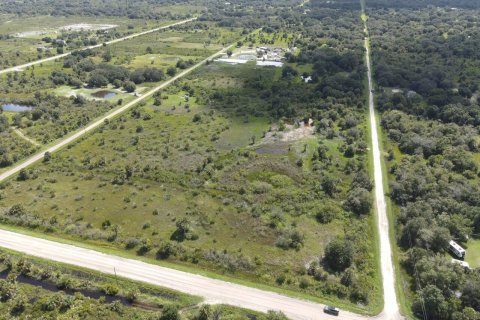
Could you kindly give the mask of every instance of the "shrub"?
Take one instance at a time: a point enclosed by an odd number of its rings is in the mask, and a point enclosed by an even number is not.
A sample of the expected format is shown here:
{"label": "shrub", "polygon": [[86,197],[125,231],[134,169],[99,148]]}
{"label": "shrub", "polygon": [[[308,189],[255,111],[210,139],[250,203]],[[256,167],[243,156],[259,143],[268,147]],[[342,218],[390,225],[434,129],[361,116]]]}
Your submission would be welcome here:
{"label": "shrub", "polygon": [[324,261],[328,266],[331,269],[335,271],[343,271],[351,265],[353,261],[354,248],[350,241],[343,239],[339,239],[337,238],[328,243],[325,250]]}
{"label": "shrub", "polygon": [[119,290],[119,289],[115,284],[109,283],[102,287],[102,292],[109,296],[114,296],[118,294]]}
{"label": "shrub", "polygon": [[160,320],[179,320],[181,319],[179,313],[178,314],[178,309],[176,306],[172,305],[167,305],[163,308],[162,313],[162,314],[159,319]]}
{"label": "shrub", "polygon": [[124,90],[130,93],[134,92],[136,90],[136,86],[134,82],[130,81],[126,81],[123,85]]}

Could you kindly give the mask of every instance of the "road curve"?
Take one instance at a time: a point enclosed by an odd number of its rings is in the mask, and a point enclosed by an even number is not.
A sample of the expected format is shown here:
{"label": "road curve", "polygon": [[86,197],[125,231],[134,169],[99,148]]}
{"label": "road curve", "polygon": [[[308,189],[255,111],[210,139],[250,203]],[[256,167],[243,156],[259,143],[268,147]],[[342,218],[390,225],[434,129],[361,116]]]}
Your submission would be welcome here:
{"label": "road curve", "polygon": [[[16,66],[1,70],[0,71],[0,75],[16,71],[18,72],[23,70],[24,68],[46,62],[65,57],[71,54],[74,51],[70,51],[65,53],[46,58],[38,60],[21,65]],[[107,45],[112,44],[140,36],[151,33],[161,30],[171,28],[171,27],[187,23],[197,19],[196,17],[174,23],[169,25],[156,28],[123,37],[106,42]],[[79,49],[80,50],[93,49],[98,48],[103,46],[103,42],[99,44],[90,46]]]}
{"label": "road curve", "polygon": [[228,282],[150,264],[136,260],[124,258],[74,246],[51,241],[3,230],[0,230],[0,246],[34,256],[82,267],[109,274],[113,274],[130,279],[144,282],[203,297],[206,303],[215,304],[228,304],[262,312],[270,310],[279,310],[283,312],[292,320],[310,320],[333,319],[359,320],[368,318],[341,310],[340,317],[334,317],[324,314],[322,305],[312,302],[288,297],[275,293],[252,288]]}
{"label": "road curve", "polygon": [[[368,76],[369,98],[368,102],[369,106],[372,150],[374,170],[375,198],[376,209],[380,242],[380,254],[381,272],[383,284],[384,304],[384,308],[379,318],[387,320],[394,320],[403,319],[400,314],[395,287],[395,274],[393,265],[391,244],[389,234],[389,222],[387,214],[385,198],[383,186],[382,157],[380,150],[374,104],[374,99],[370,55],[369,40],[367,36],[365,39],[366,57]],[[365,25],[365,31],[367,31],[366,23]]]}

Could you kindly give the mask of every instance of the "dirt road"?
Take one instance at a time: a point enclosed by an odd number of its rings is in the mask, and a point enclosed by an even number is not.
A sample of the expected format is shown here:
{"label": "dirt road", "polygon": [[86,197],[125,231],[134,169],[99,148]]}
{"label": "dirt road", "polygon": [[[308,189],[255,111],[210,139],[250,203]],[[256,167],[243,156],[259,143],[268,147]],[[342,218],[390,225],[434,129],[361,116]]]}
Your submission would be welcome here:
{"label": "dirt road", "polygon": [[381,314],[381,319],[390,320],[402,319],[399,309],[395,288],[395,275],[392,258],[391,242],[389,236],[389,222],[387,212],[383,186],[382,157],[380,150],[376,119],[375,114],[373,88],[370,57],[369,39],[365,37],[366,58],[368,73],[369,97],[369,110],[371,134],[372,147],[374,170],[375,199],[378,227],[380,242],[380,255],[381,271],[383,283],[384,301],[384,309]]}
{"label": "dirt road", "polygon": [[[65,53],[46,58],[38,60],[28,63],[8,68],[0,71],[0,75],[16,71],[20,72],[27,67],[39,64],[46,62],[53,61],[53,60],[65,57],[71,54],[71,51]],[[174,26],[184,24],[195,20],[198,18],[192,18],[178,22],[165,26],[152,29],[142,32],[134,34],[106,42],[107,45],[112,44],[151,33],[161,30],[169,28]],[[79,50],[92,49],[102,47],[103,43],[94,45],[82,48]]]}
{"label": "dirt road", "polygon": [[291,320],[310,320],[333,319],[359,320],[368,318],[344,311],[337,317],[324,314],[322,305],[273,293],[193,274],[149,264],[139,261],[106,254],[95,251],[6,231],[0,229],[0,246],[34,256],[70,264],[110,274],[116,274],[121,277],[149,283],[203,297],[206,303],[215,304],[228,304],[262,312],[270,310],[282,310]]}
{"label": "dirt road", "polygon": [[55,152],[103,124],[106,120],[116,116],[124,112],[141,101],[151,96],[156,92],[162,89],[206,63],[207,60],[211,60],[220,55],[225,54],[226,50],[232,46],[223,49],[211,56],[205,59],[168,80],[125,105],[115,109],[92,123],[68,136],[52,146],[39,152],[8,170],[0,174],[0,182],[1,182],[29,166],[42,159],[46,151],[47,152],[51,153]]}

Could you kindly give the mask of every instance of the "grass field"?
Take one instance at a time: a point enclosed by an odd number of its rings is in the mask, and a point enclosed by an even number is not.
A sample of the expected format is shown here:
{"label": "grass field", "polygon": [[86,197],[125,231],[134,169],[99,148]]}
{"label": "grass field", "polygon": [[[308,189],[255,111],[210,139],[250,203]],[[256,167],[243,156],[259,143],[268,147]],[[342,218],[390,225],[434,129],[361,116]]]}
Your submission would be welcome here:
{"label": "grass field", "polygon": [[[161,105],[153,106],[153,99],[118,118],[68,149],[55,155],[49,163],[34,166],[35,177],[27,183],[12,180],[4,191],[5,196],[1,203],[5,208],[19,202],[42,221],[56,221],[49,228],[52,233],[94,244],[106,242],[150,258],[161,256],[168,245],[168,260],[177,264],[212,271],[241,279],[256,279],[262,283],[329,299],[348,306],[346,300],[324,292],[341,281],[337,276],[319,270],[322,281],[306,273],[309,266],[321,256],[327,243],[337,236],[343,237],[354,228],[358,234],[367,234],[371,226],[369,219],[358,219],[341,209],[338,199],[330,199],[316,189],[315,179],[320,179],[322,171],[337,174],[338,198],[344,198],[352,177],[336,167],[311,159],[321,143],[334,164],[343,169],[348,161],[339,150],[342,139],[323,139],[318,136],[301,136],[291,141],[281,142],[276,140],[295,128],[293,124],[266,144],[270,147],[260,152],[266,132],[278,127],[278,120],[270,119],[265,112],[266,100],[247,85],[260,73],[279,80],[279,70],[275,68],[259,68],[254,65],[231,66],[214,63],[201,69],[162,92]],[[381,302],[376,294],[377,284],[369,283],[369,305],[354,307],[367,313],[377,309]],[[227,96],[243,89],[242,100],[208,100],[216,90]],[[334,210],[334,219],[324,225],[315,221],[315,214],[320,210]],[[373,253],[362,252],[362,263],[368,264],[375,260]],[[300,234],[303,242],[295,250],[289,238]],[[362,239],[362,243],[374,245],[371,239]]]}
{"label": "grass field", "polygon": [[[0,34],[13,36],[11,39],[0,40],[0,45],[2,48],[0,68],[4,68],[22,64],[31,61],[57,54],[56,48],[49,43],[42,41],[44,37],[68,39],[66,51],[85,47],[91,44],[90,40],[95,38],[95,43],[100,43],[129,34],[136,33],[172,23],[172,20],[157,21],[126,19],[119,18],[75,16],[63,17],[57,17],[53,19],[49,16],[23,17],[21,18],[8,16],[0,18]],[[104,33],[100,32],[84,30],[74,31],[63,31],[59,28],[66,26],[73,25],[80,23],[93,24],[101,24],[117,26]]]}
{"label": "grass field", "polygon": [[467,248],[466,246],[467,253],[465,257],[465,261],[469,263],[471,268],[479,268],[480,266],[480,239],[475,238],[471,238],[467,243]]}

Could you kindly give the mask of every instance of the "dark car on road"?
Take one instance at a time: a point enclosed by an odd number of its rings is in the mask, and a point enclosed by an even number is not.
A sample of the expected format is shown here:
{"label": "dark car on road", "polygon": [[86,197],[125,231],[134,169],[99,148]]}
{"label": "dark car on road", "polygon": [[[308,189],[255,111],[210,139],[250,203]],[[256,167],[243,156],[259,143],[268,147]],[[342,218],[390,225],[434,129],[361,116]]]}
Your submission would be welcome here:
{"label": "dark car on road", "polygon": [[333,315],[338,316],[340,311],[338,308],[331,306],[326,306],[325,305],[324,310],[325,313]]}

